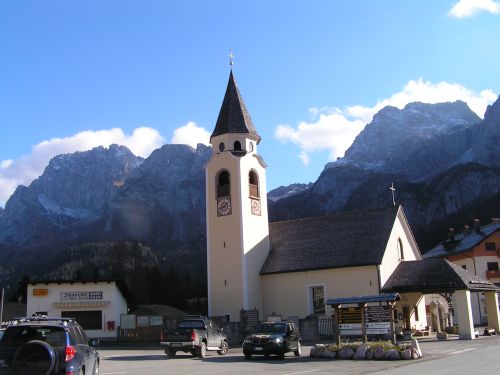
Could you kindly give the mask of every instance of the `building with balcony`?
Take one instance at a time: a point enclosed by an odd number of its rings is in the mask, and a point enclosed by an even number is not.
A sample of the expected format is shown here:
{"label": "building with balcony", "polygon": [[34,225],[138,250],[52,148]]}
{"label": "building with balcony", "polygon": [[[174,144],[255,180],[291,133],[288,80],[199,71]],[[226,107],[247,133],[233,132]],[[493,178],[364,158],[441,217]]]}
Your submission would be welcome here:
{"label": "building with balcony", "polygon": [[[450,228],[447,239],[423,255],[424,258],[444,258],[456,264],[470,272],[500,287],[500,272],[499,268],[500,258],[500,220],[494,217],[489,224],[481,226],[479,220],[474,220],[472,227],[465,225],[461,233],[456,233],[454,228]],[[486,324],[487,320],[487,312],[484,293],[476,292],[471,295],[474,323],[476,325]]]}

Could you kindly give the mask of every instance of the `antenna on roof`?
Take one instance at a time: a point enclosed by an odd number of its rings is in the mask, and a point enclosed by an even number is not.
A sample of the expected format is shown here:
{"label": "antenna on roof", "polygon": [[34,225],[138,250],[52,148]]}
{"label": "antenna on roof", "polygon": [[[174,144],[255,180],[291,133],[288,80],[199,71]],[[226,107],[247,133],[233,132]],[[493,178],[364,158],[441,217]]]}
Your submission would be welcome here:
{"label": "antenna on roof", "polygon": [[392,181],[391,184],[391,185],[389,189],[391,190],[392,196],[393,204],[395,207],[395,194],[396,188],[395,190],[394,185]]}
{"label": "antenna on roof", "polygon": [[228,57],[229,57],[229,64],[232,70],[232,66],[234,65],[234,56],[232,52],[232,49],[230,49]]}

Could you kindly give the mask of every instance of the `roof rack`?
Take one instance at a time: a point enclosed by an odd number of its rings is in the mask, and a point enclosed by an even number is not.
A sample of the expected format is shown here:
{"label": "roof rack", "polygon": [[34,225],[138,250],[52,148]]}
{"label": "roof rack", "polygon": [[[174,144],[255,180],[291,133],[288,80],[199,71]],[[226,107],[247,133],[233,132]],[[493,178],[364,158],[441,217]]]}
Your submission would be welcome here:
{"label": "roof rack", "polygon": [[47,322],[51,321],[62,322],[66,324],[70,322],[75,322],[75,318],[53,317],[49,317],[45,315],[34,314],[30,317],[19,317],[12,319],[12,323],[14,324],[18,324],[26,322]]}

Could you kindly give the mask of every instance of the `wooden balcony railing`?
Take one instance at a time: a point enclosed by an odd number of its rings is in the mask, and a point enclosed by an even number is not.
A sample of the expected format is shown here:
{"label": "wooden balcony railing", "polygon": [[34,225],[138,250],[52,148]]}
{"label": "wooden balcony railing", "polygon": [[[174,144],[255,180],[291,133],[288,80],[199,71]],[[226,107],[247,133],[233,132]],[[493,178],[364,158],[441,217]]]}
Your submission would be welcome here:
{"label": "wooden balcony railing", "polygon": [[486,277],[488,280],[494,278],[500,278],[500,270],[493,270],[491,271],[486,271]]}

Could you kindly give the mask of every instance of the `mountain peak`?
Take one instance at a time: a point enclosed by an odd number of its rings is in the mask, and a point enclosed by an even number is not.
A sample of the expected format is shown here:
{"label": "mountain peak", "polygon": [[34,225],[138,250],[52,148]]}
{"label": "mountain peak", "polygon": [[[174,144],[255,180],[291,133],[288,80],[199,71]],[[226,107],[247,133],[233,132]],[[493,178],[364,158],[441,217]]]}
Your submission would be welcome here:
{"label": "mountain peak", "polygon": [[[480,118],[462,101],[431,104],[419,102],[409,103],[402,109],[390,106],[384,108],[374,115],[373,119],[357,137],[339,164],[352,164],[360,168],[395,173],[403,172],[413,179],[424,178],[437,167],[428,165],[422,160],[430,158],[435,159],[435,153],[444,148],[443,152],[449,152],[448,160],[455,160],[461,156],[463,152],[462,143],[459,148],[454,146],[447,140],[455,134],[463,132],[480,122]],[[438,169],[448,167],[443,164]],[[415,168],[409,168],[410,164]]]}

